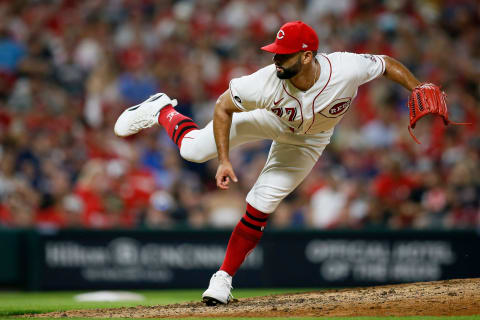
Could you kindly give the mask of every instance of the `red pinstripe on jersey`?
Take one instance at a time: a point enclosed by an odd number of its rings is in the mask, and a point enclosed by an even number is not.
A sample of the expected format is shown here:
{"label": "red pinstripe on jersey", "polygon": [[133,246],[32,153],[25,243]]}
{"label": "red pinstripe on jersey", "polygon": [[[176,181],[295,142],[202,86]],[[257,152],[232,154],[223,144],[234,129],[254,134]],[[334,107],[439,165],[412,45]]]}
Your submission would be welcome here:
{"label": "red pinstripe on jersey", "polygon": [[282,80],[282,85],[283,89],[287,95],[296,100],[299,106],[299,107],[301,114],[301,119],[302,119],[300,124],[297,128],[297,129],[301,128],[302,125],[304,120],[303,115],[302,106],[300,102],[297,98],[292,95],[286,90],[284,82]]}
{"label": "red pinstripe on jersey", "polygon": [[329,83],[331,79],[332,71],[332,66],[331,62],[328,57],[322,54],[321,55],[325,58],[326,58],[330,66],[330,72],[328,80],[325,85],[315,97],[312,103],[312,106],[313,120],[311,124],[307,130],[304,132],[306,133],[308,132],[314,123],[315,121],[315,112],[314,107],[315,101],[320,94],[322,93]]}

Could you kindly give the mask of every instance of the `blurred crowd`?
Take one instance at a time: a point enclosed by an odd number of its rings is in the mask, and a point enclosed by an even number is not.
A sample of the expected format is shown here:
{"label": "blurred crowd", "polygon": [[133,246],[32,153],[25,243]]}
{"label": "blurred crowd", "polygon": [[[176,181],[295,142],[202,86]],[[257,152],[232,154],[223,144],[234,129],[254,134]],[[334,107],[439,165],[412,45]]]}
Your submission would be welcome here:
{"label": "blurred crowd", "polygon": [[229,227],[235,225],[245,210],[245,197],[264,164],[270,141],[258,142],[232,150],[231,155],[239,181],[228,191],[217,191],[214,180],[216,160],[201,164],[187,163],[180,158],[175,146],[160,127],[149,129],[129,139],[119,139],[113,133],[113,124],[124,108],[139,103],[155,92],[164,92],[179,101],[179,111],[192,117],[201,127],[211,119],[216,98],[226,89],[231,78],[247,74],[270,63],[272,56],[258,49],[273,40],[277,30],[285,21],[301,19],[312,25],[320,37],[320,52],[346,51],[389,55],[401,61],[421,80],[439,84],[447,92],[450,119],[472,125],[445,127],[440,119],[422,119],[414,130],[422,144],[416,144],[408,134],[407,90],[383,78],[362,86],[352,108],[336,129],[334,137],[310,175],[277,209],[269,223],[273,228],[471,228],[480,225],[480,130],[479,126],[480,74],[480,2],[473,0],[382,0],[271,0],[263,1],[241,0],[161,0],[2,0],[0,4],[0,226],[11,228],[120,228]]}

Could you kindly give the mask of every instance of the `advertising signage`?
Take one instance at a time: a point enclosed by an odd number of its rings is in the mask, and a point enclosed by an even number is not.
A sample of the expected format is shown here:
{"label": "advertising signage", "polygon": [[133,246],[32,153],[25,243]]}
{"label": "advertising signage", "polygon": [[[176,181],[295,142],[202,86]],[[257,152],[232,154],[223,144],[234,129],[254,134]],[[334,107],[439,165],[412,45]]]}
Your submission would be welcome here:
{"label": "advertising signage", "polygon": [[[480,277],[480,237],[474,232],[377,232],[373,233],[359,232],[270,232],[266,233],[259,246],[249,255],[234,280],[234,286],[247,287],[331,287],[385,284],[473,277]],[[160,288],[202,288],[207,286],[211,275],[221,265],[230,233],[226,231],[158,232],[133,232],[63,231],[58,233],[48,234],[37,233],[32,240],[30,260],[36,259],[29,264],[31,289]]]}

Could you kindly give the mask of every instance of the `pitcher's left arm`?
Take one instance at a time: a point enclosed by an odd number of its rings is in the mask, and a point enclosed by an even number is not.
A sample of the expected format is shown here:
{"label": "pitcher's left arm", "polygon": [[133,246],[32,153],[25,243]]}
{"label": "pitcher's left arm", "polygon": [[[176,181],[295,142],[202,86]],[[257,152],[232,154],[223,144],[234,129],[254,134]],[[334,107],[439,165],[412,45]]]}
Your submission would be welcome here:
{"label": "pitcher's left arm", "polygon": [[385,55],[382,55],[385,62],[385,69],[384,76],[389,79],[400,84],[408,90],[411,91],[416,87],[420,85],[421,83],[402,63],[395,59]]}

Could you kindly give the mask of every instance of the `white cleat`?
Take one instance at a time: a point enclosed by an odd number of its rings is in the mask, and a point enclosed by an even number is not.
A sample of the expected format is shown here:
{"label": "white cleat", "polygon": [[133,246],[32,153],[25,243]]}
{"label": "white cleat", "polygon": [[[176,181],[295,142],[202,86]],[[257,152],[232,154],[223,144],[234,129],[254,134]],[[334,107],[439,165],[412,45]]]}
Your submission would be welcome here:
{"label": "white cleat", "polygon": [[233,297],[231,294],[232,286],[232,278],[229,274],[224,271],[220,270],[213,274],[213,276],[211,277],[208,289],[202,294],[202,301],[208,306],[214,306],[218,304],[228,304]]}
{"label": "white cleat", "polygon": [[170,99],[165,93],[158,93],[151,96],[143,102],[137,105],[128,108],[120,115],[115,124],[114,131],[117,136],[124,137],[134,134],[146,128],[152,127],[153,125],[158,124],[158,117],[160,110],[169,105],[174,107],[178,104],[176,99]]}

